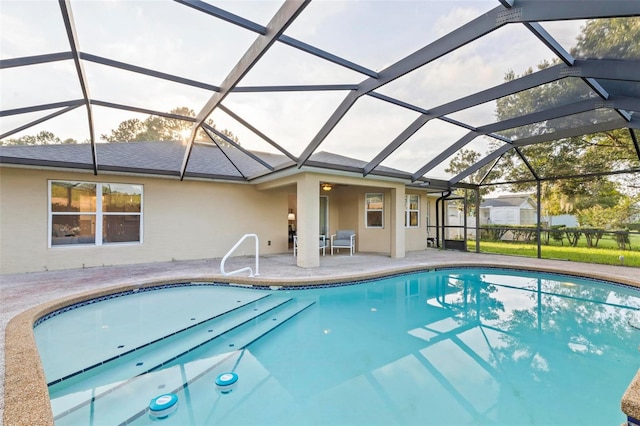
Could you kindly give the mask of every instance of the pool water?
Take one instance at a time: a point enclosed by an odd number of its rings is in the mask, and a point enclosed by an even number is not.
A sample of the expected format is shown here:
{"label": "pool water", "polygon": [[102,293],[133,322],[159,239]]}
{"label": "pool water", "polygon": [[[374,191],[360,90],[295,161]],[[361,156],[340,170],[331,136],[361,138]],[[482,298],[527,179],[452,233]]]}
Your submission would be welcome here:
{"label": "pool water", "polygon": [[[640,291],[628,287],[556,275],[498,270],[461,268],[415,273],[351,285],[299,290],[259,290],[226,286],[184,286],[135,293],[83,306],[41,321],[34,329],[47,377],[56,425],[428,425],[484,424],[489,425],[591,425],[620,424],[627,419],[620,409],[620,399],[639,366],[640,329]],[[178,395],[177,411],[166,419],[154,419],[147,411],[151,399],[168,392]],[[234,372],[238,378],[232,393],[221,393],[214,383],[219,375]]]}

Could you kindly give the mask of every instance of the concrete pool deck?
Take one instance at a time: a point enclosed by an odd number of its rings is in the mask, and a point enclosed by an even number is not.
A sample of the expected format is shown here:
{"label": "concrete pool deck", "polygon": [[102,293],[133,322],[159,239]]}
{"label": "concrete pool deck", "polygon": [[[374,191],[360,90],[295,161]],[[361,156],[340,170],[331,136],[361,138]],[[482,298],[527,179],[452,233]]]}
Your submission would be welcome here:
{"label": "concrete pool deck", "polygon": [[[394,259],[382,254],[357,253],[353,256],[344,253],[320,257],[320,268],[306,269],[296,267],[296,259],[290,254],[260,256],[260,276],[248,279],[245,274],[224,278],[220,273],[220,259],[168,262],[6,275],[0,275],[0,318],[2,329],[0,340],[0,371],[4,380],[0,383],[0,413],[5,425],[53,425],[46,386],[32,331],[34,321],[45,314],[65,305],[89,298],[95,293],[107,294],[119,289],[170,282],[193,281],[205,281],[270,284],[305,284],[362,279],[383,275],[437,267],[463,265],[496,266],[563,273],[598,278],[640,287],[640,269],[621,266],[598,265],[564,261],[427,249],[423,251],[408,252],[405,258]],[[630,385],[622,403],[626,413],[640,419],[640,377],[629,377]],[[255,265],[253,257],[230,258],[225,270]]]}

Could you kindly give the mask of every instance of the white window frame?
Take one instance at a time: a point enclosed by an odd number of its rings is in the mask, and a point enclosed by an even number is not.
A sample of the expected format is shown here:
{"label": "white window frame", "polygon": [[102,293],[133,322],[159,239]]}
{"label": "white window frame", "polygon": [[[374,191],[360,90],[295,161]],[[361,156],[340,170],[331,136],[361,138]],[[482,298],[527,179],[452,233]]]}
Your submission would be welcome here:
{"label": "white window frame", "polygon": [[[139,245],[143,243],[144,197],[144,186],[141,184],[106,182],[76,181],[72,180],[52,179],[48,181],[48,194],[47,199],[48,203],[48,248],[52,248],[56,249],[60,248],[81,247],[109,246],[122,245]],[[51,206],[52,184],[56,182],[72,183],[81,184],[92,184],[96,185],[96,200],[95,211],[87,212],[53,212]],[[95,217],[95,232],[94,243],[78,244],[68,244],[52,245],[53,215],[86,216],[91,216]],[[102,195],[102,191],[103,185],[110,185],[108,184],[133,185],[141,187],[140,202],[140,212],[103,212]],[[110,215],[128,215],[140,217],[139,226],[139,241],[115,242],[111,242],[103,243],[103,218]]]}
{"label": "white window frame", "polygon": [[[412,229],[420,227],[420,194],[405,194],[405,228],[412,228]],[[417,225],[410,225],[410,216],[411,212],[415,212],[417,217]],[[417,197],[417,209],[410,209],[411,202],[410,201],[410,197]]]}
{"label": "white window frame", "polygon": [[[384,193],[365,193],[365,227],[373,229],[384,229]],[[381,225],[377,226],[378,225],[369,225],[368,218],[369,217],[368,212],[377,212],[381,212]],[[369,196],[379,196],[383,206],[379,209],[372,209],[368,207],[368,201]]]}

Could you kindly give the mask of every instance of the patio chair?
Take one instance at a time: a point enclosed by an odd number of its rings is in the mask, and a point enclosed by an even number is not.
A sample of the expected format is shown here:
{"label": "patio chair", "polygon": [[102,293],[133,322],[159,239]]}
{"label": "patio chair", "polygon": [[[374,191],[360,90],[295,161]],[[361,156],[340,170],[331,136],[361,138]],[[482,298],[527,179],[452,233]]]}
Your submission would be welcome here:
{"label": "patio chair", "polygon": [[333,255],[334,249],[346,248],[350,249],[350,257],[355,250],[355,239],[356,235],[354,230],[338,230],[335,234],[331,235],[331,255]]}
{"label": "patio chair", "polygon": [[[322,255],[325,256],[327,243],[326,236],[324,235],[320,235],[319,242],[319,250],[323,251],[322,252]],[[295,256],[297,255],[298,237],[299,236],[295,235],[293,237],[293,255]]]}

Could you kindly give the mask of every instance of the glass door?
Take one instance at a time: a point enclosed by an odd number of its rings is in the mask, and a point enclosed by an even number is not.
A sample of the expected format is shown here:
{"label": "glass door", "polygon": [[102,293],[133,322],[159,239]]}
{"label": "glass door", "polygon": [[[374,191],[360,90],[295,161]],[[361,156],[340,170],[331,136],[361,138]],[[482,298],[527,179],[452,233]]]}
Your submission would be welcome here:
{"label": "glass door", "polygon": [[329,213],[328,204],[329,204],[327,196],[320,196],[319,211],[319,235],[325,235],[328,240],[329,237]]}

